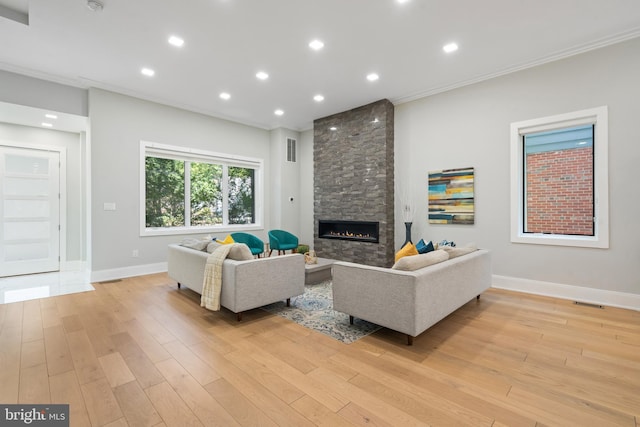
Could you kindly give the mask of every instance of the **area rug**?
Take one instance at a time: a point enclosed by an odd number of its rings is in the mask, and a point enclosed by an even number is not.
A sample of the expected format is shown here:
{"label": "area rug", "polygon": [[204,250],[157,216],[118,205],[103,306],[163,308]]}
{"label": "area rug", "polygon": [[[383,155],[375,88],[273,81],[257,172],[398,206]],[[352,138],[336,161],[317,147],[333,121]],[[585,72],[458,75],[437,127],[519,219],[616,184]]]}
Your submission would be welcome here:
{"label": "area rug", "polygon": [[286,307],[285,301],[275,303],[262,307],[266,311],[290,320],[303,326],[322,333],[342,342],[349,344],[380,329],[378,325],[356,318],[352,326],[349,322],[349,315],[333,310],[331,281],[326,281],[318,284],[305,286],[305,293],[300,296],[291,298],[290,307]]}

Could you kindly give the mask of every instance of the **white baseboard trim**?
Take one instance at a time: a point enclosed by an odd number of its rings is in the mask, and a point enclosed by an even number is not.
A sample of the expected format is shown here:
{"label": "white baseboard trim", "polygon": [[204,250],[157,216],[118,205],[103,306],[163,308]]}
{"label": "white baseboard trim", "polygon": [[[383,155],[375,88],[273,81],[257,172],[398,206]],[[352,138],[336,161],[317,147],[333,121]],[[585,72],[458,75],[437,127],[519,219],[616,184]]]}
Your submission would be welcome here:
{"label": "white baseboard trim", "polygon": [[552,297],[569,300],[640,311],[640,294],[635,294],[576,286],[526,279],[497,275],[493,275],[493,280],[492,287],[495,288]]}
{"label": "white baseboard trim", "polygon": [[105,270],[91,271],[91,282],[94,283],[114,280],[137,276],[166,272],[168,268],[166,261],[161,263],[142,265]]}
{"label": "white baseboard trim", "polygon": [[75,261],[68,261],[62,262],[60,266],[60,271],[62,272],[75,271],[85,271],[86,267],[86,263],[83,261],[77,260]]}

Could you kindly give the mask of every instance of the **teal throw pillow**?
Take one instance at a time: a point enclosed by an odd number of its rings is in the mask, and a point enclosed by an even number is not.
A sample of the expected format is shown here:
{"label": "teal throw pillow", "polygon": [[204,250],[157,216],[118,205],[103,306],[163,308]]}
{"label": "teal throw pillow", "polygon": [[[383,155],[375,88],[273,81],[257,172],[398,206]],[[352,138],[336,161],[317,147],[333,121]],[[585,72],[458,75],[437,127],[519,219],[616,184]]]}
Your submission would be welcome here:
{"label": "teal throw pillow", "polygon": [[432,241],[427,242],[426,244],[422,238],[416,245],[416,248],[419,254],[424,254],[429,252],[434,251],[434,247]]}

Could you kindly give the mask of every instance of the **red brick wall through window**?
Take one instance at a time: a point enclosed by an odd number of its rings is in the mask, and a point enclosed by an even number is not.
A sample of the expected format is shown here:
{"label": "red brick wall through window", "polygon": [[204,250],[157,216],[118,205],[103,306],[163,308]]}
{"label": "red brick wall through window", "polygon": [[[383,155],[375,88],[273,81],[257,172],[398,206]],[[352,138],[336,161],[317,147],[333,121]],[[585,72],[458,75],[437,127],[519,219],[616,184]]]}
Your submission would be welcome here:
{"label": "red brick wall through window", "polygon": [[593,210],[593,146],[586,147],[527,154],[526,159],[526,232],[572,235],[594,235]]}

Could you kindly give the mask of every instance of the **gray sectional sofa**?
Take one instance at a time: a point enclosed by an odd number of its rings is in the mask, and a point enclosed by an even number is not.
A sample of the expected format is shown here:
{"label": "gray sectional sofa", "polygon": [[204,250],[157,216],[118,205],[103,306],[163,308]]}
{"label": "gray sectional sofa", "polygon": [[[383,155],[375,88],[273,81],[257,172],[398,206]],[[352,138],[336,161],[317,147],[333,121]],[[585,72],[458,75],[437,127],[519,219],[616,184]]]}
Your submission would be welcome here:
{"label": "gray sectional sofa", "polygon": [[467,252],[454,250],[442,256],[442,252],[407,257],[407,265],[421,261],[421,256],[440,257],[437,263],[408,271],[404,270],[376,267],[346,262],[334,262],[333,267],[333,309],[350,315],[351,322],[356,317],[405,334],[409,345],[413,343],[414,338],[439,321],[490,287],[492,274],[490,252],[483,249]]}
{"label": "gray sectional sofa", "polygon": [[[244,260],[225,259],[223,263],[220,302],[222,306],[237,314],[238,321],[242,319],[242,312],[269,304],[277,301],[286,300],[304,293],[305,273],[305,263],[303,254],[292,254],[266,258],[255,258]],[[205,266],[210,253],[171,243],[168,248],[168,275],[180,285],[186,286],[201,295],[202,290]]]}

